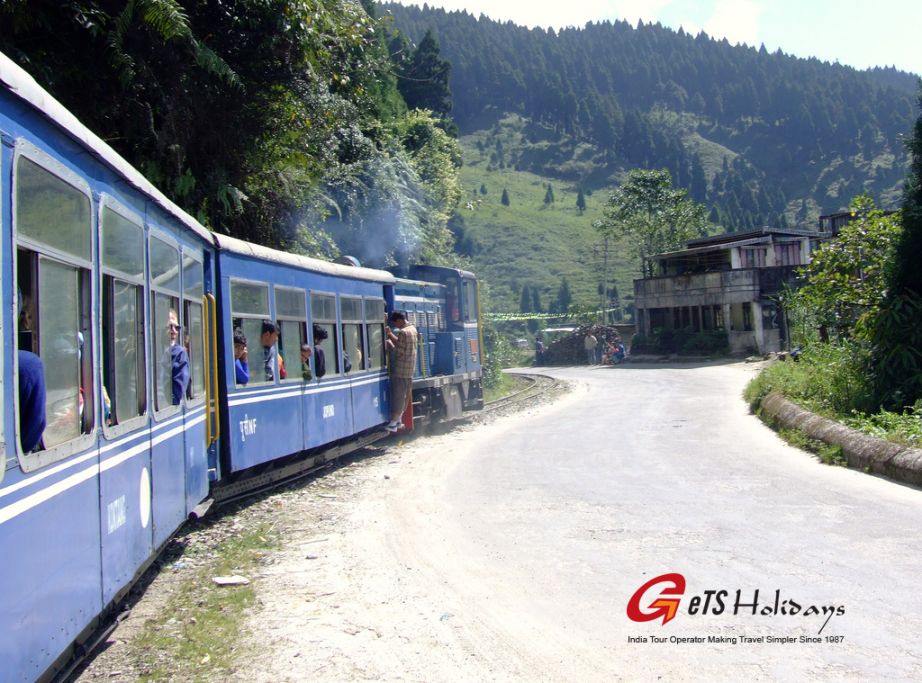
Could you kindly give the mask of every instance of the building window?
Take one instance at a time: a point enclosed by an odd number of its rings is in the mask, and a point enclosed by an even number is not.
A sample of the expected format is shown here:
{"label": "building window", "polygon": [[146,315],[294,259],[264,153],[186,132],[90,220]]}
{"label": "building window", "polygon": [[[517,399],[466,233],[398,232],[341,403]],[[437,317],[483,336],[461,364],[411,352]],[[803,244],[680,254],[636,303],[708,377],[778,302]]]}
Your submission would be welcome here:
{"label": "building window", "polygon": [[756,248],[745,248],[741,249],[742,263],[743,268],[761,268],[766,266],[766,249],[762,247]]}
{"label": "building window", "polygon": [[783,243],[774,245],[776,266],[789,266],[800,265],[800,244],[797,242]]}

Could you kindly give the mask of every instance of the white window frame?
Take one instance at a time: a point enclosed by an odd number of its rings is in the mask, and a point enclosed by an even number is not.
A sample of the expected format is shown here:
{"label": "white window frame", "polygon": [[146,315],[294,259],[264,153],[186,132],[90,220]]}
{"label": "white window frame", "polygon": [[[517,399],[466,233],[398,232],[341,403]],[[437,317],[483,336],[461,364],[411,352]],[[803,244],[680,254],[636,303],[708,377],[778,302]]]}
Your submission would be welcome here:
{"label": "white window frame", "polygon": [[[146,276],[148,285],[146,306],[148,310],[146,321],[146,330],[149,341],[149,350],[150,354],[148,364],[149,384],[148,395],[148,410],[159,421],[179,413],[185,401],[185,394],[178,405],[171,404],[158,409],[156,392],[159,388],[156,381],[159,359],[156,352],[157,342],[155,336],[158,331],[155,327],[155,313],[154,298],[158,294],[174,297],[179,303],[177,317],[181,324],[180,333],[184,331],[182,324],[182,258],[179,242],[169,233],[155,224],[148,222],[145,238],[145,248],[147,268]],[[150,257],[152,240],[155,238],[175,249],[177,254],[178,279],[179,285],[177,290],[154,285]]]}
{"label": "white window frame", "polygon": [[[11,200],[11,248],[14,255],[12,262],[13,271],[11,279],[14,289],[18,280],[18,266],[17,249],[22,246],[41,255],[80,269],[94,270],[93,262],[68,254],[18,234],[17,215],[17,197],[18,175],[15,171],[21,158],[27,159],[76,189],[90,201],[90,218],[91,256],[97,253],[98,235],[98,225],[95,221],[94,202],[90,186],[80,175],[52,156],[28,141],[20,138],[15,141],[12,165]],[[88,434],[82,434],[73,439],[36,453],[23,454],[19,437],[20,430],[18,390],[13,392],[15,435],[15,450],[20,467],[25,474],[34,471],[91,448],[96,442],[100,416],[95,415],[98,402],[96,397],[97,389],[94,381],[93,396],[84,396],[84,401],[93,401],[95,420],[94,429]],[[91,354],[91,368],[99,367],[95,352],[99,327],[93,302],[97,301],[96,278],[90,276],[90,330],[94,333],[90,343],[83,348]],[[18,389],[19,372],[18,354],[13,353],[13,382]]]}
{"label": "white window frame", "polygon": [[[101,194],[97,215],[97,224],[99,228],[100,265],[98,275],[97,290],[100,294],[98,303],[101,313],[103,304],[103,283],[106,276],[116,277],[131,284],[140,285],[142,289],[142,308],[140,314],[145,336],[140,351],[146,355],[149,351],[147,339],[148,330],[147,313],[150,303],[150,295],[147,284],[149,276],[146,257],[147,239],[143,217],[129,209],[110,195]],[[142,251],[141,255],[144,271],[139,281],[117,270],[106,268],[102,261],[103,246],[102,221],[104,208],[111,210],[138,227],[141,235]],[[140,415],[111,426],[105,424],[104,415],[102,417],[103,432],[107,439],[112,439],[143,426],[148,422],[151,411],[149,396],[150,379],[148,375],[149,362],[146,356],[141,364],[144,372],[145,411]],[[102,337],[102,318],[100,318],[99,332],[100,336],[100,348],[103,349],[105,341]],[[100,362],[98,381],[103,384],[103,368]],[[101,352],[100,360],[106,360]]]}

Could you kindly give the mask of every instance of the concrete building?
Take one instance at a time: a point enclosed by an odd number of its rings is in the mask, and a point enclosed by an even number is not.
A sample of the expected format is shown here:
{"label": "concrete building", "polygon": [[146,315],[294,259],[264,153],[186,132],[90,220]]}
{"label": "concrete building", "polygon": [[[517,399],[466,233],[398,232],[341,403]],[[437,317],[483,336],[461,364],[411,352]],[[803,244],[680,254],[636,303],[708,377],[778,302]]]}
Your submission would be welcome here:
{"label": "concrete building", "polygon": [[726,333],[730,351],[734,353],[778,351],[782,349],[786,336],[783,315],[776,298],[785,286],[797,287],[797,269],[809,262],[812,251],[821,239],[829,237],[829,233],[798,230],[764,228],[753,232],[727,234],[690,241],[683,250],[661,254],[654,257],[654,276],[634,281],[638,333],[648,335],[659,330],[683,330],[695,332],[721,329]]}

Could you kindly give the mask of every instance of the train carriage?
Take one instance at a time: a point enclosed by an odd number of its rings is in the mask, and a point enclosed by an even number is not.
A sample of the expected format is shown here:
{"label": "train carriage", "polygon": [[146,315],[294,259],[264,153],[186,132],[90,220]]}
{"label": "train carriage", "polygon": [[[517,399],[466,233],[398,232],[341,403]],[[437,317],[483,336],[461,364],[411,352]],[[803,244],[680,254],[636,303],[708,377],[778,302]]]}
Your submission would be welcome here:
{"label": "train carriage", "polygon": [[419,350],[413,384],[414,419],[426,421],[457,419],[466,410],[478,410],[483,408],[481,348],[482,344],[478,285],[475,276],[470,272],[448,267],[418,265],[393,269],[400,275],[389,293],[388,304],[391,309],[404,310],[419,332]]}
{"label": "train carriage", "polygon": [[[5,677],[30,681],[43,674],[120,594],[207,492],[205,416],[205,353],[203,295],[208,285],[206,269],[214,253],[210,234],[171,203],[5,57],[0,54],[0,162],[3,256],[2,318],[3,360],[0,370],[4,466],[0,468],[0,583],[9,588],[0,615],[0,659]],[[46,425],[39,448],[23,451],[18,393],[20,352],[36,353],[44,367]],[[162,369],[171,323],[186,345],[189,367],[188,391],[175,401]]]}
{"label": "train carriage", "polygon": [[[424,267],[401,279],[389,272],[302,257],[213,234],[173,204],[6,57],[0,53],[0,280],[2,359],[0,363],[0,552],[0,582],[7,590],[0,616],[0,679],[27,681],[51,677],[117,602],[181,524],[213,501],[305,470],[386,435],[389,387],[384,327],[386,313],[400,307],[420,326],[422,347],[414,389],[414,408],[423,417],[454,417],[463,409],[482,406],[476,280],[464,271]],[[44,409],[25,414],[19,392],[38,362],[45,391]],[[250,351],[248,381],[237,383],[232,340],[237,329],[246,335]],[[46,419],[41,441],[24,449],[25,434],[41,414]],[[303,345],[313,351],[306,368],[300,362]],[[263,345],[263,327],[280,331]]]}
{"label": "train carriage", "polygon": [[[387,374],[384,355],[385,290],[395,279],[389,272],[332,263],[289,254],[216,234],[219,251],[218,259],[220,312],[224,322],[220,335],[222,382],[226,403],[222,408],[227,429],[222,444],[222,474],[237,472],[299,451],[312,449],[359,434],[387,422]],[[236,384],[230,343],[235,329],[243,332],[248,342],[250,379],[245,385]],[[325,358],[325,373],[320,377],[316,352],[310,359],[310,380],[302,377],[300,349],[305,344],[319,350]],[[260,340],[265,322],[275,324],[280,331],[276,348],[263,347]],[[315,325],[326,332],[326,339],[316,344],[313,333]],[[286,369],[283,379],[279,359]]]}

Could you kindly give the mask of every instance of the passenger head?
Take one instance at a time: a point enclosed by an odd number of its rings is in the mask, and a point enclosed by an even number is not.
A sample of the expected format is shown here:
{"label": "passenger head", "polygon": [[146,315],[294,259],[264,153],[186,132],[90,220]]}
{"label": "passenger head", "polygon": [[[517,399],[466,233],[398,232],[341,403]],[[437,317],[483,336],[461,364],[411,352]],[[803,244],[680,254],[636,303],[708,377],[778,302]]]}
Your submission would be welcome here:
{"label": "passenger head", "polygon": [[313,336],[315,344],[319,344],[328,338],[328,332],[317,324],[313,324]]}
{"label": "passenger head", "polygon": [[271,347],[277,342],[279,334],[278,326],[271,321],[266,320],[262,322],[260,343],[264,347]]}
{"label": "passenger head", "polygon": [[169,341],[171,346],[177,343],[179,337],[180,327],[177,312],[173,309],[169,309],[167,328],[169,337]]}
{"label": "passenger head", "polygon": [[243,331],[238,327],[234,332],[234,337],[233,341],[234,347],[234,355],[235,359],[239,359],[246,350],[247,341]]}
{"label": "passenger head", "polygon": [[33,321],[31,297],[23,295],[21,290],[18,290],[19,304],[19,331],[31,331],[33,328]]}
{"label": "passenger head", "polygon": [[312,354],[312,349],[310,345],[306,344],[301,344],[301,356],[302,362],[307,362]]}
{"label": "passenger head", "polygon": [[399,329],[403,328],[407,323],[405,314],[401,311],[393,311],[390,315],[390,320],[391,324]]}

